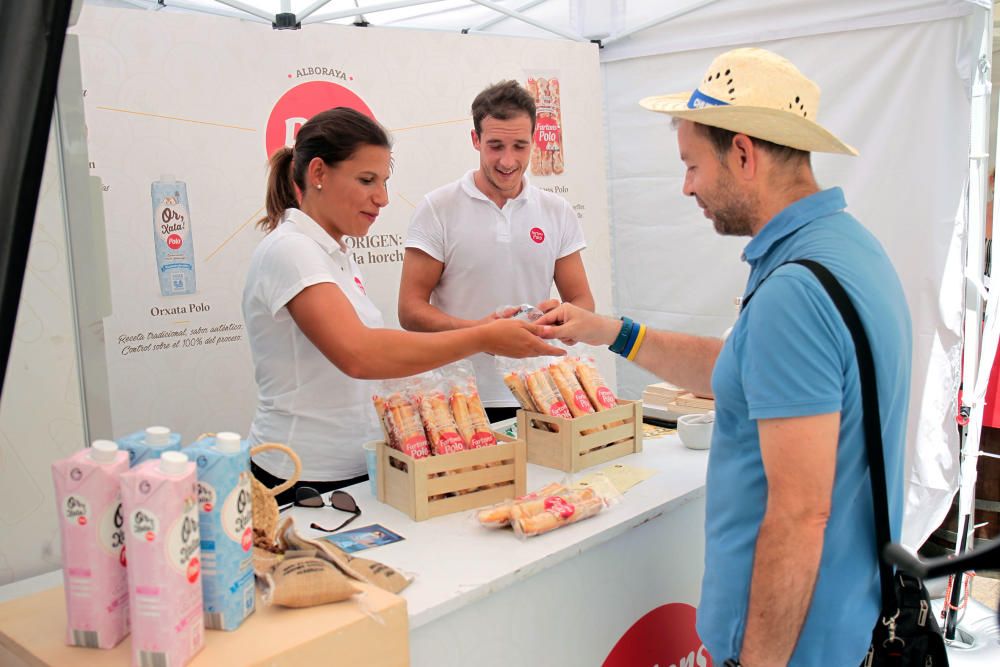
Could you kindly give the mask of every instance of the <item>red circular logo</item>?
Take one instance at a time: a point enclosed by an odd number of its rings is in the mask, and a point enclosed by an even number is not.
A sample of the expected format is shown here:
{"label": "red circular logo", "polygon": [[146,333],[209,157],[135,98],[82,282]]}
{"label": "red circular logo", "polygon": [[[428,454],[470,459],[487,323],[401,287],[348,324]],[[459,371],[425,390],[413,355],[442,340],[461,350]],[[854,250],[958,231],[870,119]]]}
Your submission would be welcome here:
{"label": "red circular logo", "polygon": [[243,551],[249,551],[253,544],[252,527],[247,527],[242,536],[241,544]]}
{"label": "red circular logo", "polygon": [[123,546],[120,552],[119,560],[121,567],[127,567],[126,548]]}
{"label": "red circular logo", "polygon": [[183,242],[181,236],[172,232],[167,238],[166,242],[169,248],[173,250],[180,248]]}
{"label": "red circular logo", "polygon": [[203,512],[208,513],[212,511],[213,506],[211,503],[207,502],[203,504]]}
{"label": "red circular logo", "polygon": [[77,518],[78,524],[78,525],[83,526],[87,525],[87,520],[85,516],[81,516]]}
{"label": "red circular logo", "polygon": [[200,573],[200,560],[196,557],[192,557],[187,566],[187,580],[192,584],[197,581]]}
{"label": "red circular logo", "polygon": [[366,291],[360,279],[361,278],[355,277],[354,280],[357,286],[361,291],[362,293],[366,295]]}
{"label": "red circular logo", "polygon": [[696,609],[690,605],[681,603],[674,603],[661,606],[649,612],[629,628],[616,644],[601,667],[632,667],[636,665],[689,665],[693,667],[712,667],[713,663],[711,657],[699,638],[695,628]]}
{"label": "red circular logo", "polygon": [[374,119],[374,115],[364,101],[352,91],[340,85],[326,81],[311,81],[297,86],[287,91],[277,102],[271,112],[266,126],[265,145],[267,157],[280,147],[292,145],[300,127],[313,116],[321,111],[340,106],[352,108]]}
{"label": "red circular logo", "polygon": [[151,531],[150,531],[145,534],[145,539],[149,542],[150,542],[154,541],[155,537],[155,533]]}
{"label": "red circular logo", "polygon": [[536,227],[536,228],[531,229],[530,234],[531,238],[535,243],[540,244],[544,241],[545,235],[542,229]]}

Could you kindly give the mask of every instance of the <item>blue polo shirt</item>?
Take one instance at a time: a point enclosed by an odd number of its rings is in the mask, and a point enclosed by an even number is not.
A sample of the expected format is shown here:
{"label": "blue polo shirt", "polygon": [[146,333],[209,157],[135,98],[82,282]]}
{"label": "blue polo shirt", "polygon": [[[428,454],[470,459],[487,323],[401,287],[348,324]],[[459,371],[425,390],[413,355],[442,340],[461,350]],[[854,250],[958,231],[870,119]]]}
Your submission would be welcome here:
{"label": "blue polo shirt", "polygon": [[872,499],[863,431],[859,378],[852,338],[838,311],[810,270],[797,265],[775,268],[792,259],[812,259],[827,267],[845,287],[862,319],[873,350],[878,387],[893,537],[898,537],[902,516],[902,472],[910,381],[911,343],[910,317],[900,281],[880,243],[847,212],[842,190],[832,187],[795,202],[769,221],[745,248],[744,257],[751,267],[746,293],[757,291],[726,341],[715,366],[712,381],[716,402],[716,419],[707,476],[705,571],[697,620],[698,633],[717,664],[740,653],[745,630],[755,545],[767,502],[767,483],[761,458],[757,420],[841,412],[841,420],[831,512],[825,532],[820,569],[808,615],[790,664],[798,666],[854,666],[862,662],[880,607]]}

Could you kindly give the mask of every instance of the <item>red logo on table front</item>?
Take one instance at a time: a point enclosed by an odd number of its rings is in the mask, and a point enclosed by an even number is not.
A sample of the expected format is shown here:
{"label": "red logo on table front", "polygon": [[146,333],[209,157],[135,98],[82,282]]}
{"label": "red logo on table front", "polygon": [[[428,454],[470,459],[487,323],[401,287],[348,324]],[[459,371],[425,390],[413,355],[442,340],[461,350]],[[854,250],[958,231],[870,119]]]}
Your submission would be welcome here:
{"label": "red logo on table front", "polygon": [[170,249],[175,250],[181,247],[182,243],[182,239],[180,235],[176,234],[170,234],[167,238],[167,244]]}
{"label": "red logo on table front", "polygon": [[362,293],[366,295],[366,291],[360,279],[361,278],[355,277],[354,280],[357,286],[361,291]]}
{"label": "red logo on table front", "polygon": [[633,667],[637,665],[648,665],[698,667],[711,667],[713,663],[711,657],[699,638],[695,628],[696,609],[690,605],[681,603],[674,603],[661,606],[649,612],[630,627],[619,640],[603,663],[603,667]]}
{"label": "red logo on table front", "polygon": [[544,241],[545,237],[544,231],[538,227],[531,229],[530,234],[531,239],[536,243],[540,244]]}
{"label": "red logo on table front", "polygon": [[374,114],[361,98],[352,91],[340,85],[326,81],[311,81],[294,87],[286,92],[277,102],[271,112],[266,126],[265,145],[267,156],[272,155],[275,150],[284,146],[292,146],[299,129],[313,116],[322,111],[340,106],[352,108],[373,118]]}

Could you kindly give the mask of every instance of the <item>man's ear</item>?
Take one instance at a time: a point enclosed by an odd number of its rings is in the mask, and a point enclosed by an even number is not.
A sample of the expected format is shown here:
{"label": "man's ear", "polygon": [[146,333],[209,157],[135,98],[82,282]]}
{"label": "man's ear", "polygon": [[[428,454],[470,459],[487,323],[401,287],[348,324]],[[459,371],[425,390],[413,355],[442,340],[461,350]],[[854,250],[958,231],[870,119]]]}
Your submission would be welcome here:
{"label": "man's ear", "polygon": [[478,134],[475,129],[471,129],[471,137],[472,143],[476,151],[480,151],[480,138]]}
{"label": "man's ear", "polygon": [[730,166],[734,172],[747,179],[753,178],[758,167],[757,158],[757,148],[753,143],[751,138],[744,134],[736,134],[732,140],[730,156],[732,162]]}

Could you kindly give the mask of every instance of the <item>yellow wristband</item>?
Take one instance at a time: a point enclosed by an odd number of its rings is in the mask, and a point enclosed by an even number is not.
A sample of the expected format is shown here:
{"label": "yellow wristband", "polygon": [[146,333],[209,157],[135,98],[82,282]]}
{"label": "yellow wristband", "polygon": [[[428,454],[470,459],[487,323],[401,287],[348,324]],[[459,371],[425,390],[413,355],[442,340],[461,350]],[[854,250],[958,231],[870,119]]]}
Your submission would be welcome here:
{"label": "yellow wristband", "polygon": [[646,325],[640,325],[640,329],[635,342],[631,350],[626,358],[630,361],[634,360],[644,340],[646,333]]}

